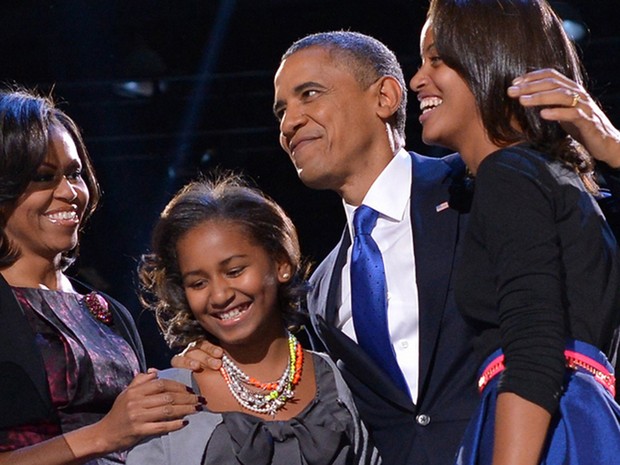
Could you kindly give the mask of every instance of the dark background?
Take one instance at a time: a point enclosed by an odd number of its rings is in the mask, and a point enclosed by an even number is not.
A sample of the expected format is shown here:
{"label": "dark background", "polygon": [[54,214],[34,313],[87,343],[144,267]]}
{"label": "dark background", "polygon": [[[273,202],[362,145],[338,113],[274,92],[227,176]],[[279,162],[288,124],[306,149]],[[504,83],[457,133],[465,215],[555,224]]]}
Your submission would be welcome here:
{"label": "dark background", "polygon": [[[242,170],[286,209],[298,226],[304,253],[317,263],[339,238],[344,219],[340,200],[334,193],[312,191],[303,186],[277,141],[278,127],[271,111],[273,94],[272,79],[281,55],[293,41],[309,33],[337,29],[352,29],[375,36],[395,51],[409,80],[418,65],[419,34],[425,15],[427,0],[338,0],[105,0],[21,0],[0,2],[1,29],[0,81],[34,86],[46,92],[53,88],[55,97],[82,128],[104,192],[103,204],[89,225],[82,242],[82,255],[73,272],[124,302],[136,315],[151,365],[165,367],[170,357],[149,315],[142,312],[137,301],[135,271],[138,257],[147,250],[150,230],[160,210],[176,189],[190,178],[218,167]],[[620,126],[620,0],[577,0],[554,3],[563,14],[570,5],[590,31],[579,44],[590,79],[590,91],[597,97],[614,123]],[[421,144],[415,99],[411,98],[407,148],[429,154],[441,153]],[[139,83],[138,93],[127,86],[128,82]]]}

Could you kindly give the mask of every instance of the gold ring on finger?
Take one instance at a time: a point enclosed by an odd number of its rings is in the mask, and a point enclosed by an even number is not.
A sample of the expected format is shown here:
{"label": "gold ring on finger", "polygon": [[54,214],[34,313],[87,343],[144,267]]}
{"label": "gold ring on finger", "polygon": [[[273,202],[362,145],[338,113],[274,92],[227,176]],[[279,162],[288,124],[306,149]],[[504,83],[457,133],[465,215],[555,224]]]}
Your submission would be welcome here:
{"label": "gold ring on finger", "polygon": [[580,95],[576,92],[574,92],[572,96],[572,101],[570,105],[571,108],[574,108],[579,103],[580,99]]}

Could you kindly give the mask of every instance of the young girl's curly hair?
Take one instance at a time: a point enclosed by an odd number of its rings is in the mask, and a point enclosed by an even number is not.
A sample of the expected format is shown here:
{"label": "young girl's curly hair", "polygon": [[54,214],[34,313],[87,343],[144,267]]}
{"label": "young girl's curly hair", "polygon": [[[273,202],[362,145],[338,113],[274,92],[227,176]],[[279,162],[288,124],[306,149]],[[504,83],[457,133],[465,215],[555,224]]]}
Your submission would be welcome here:
{"label": "young girl's curly hair", "polygon": [[291,267],[291,278],[279,286],[278,299],[284,322],[291,329],[297,329],[305,319],[305,297],[308,287],[307,281],[308,265],[302,262],[297,232],[292,222],[280,206],[259,190],[251,186],[239,175],[227,173],[210,180],[204,179],[192,182],[180,190],[164,209],[154,229],[150,254],[143,255],[139,269],[142,303],[153,312],[168,344],[172,347],[182,347],[195,340],[210,337],[195,319],[186,299],[179,268],[176,249],[179,239],[191,230],[207,221],[222,221],[237,224],[245,231],[252,242],[261,247],[275,260],[287,260]]}

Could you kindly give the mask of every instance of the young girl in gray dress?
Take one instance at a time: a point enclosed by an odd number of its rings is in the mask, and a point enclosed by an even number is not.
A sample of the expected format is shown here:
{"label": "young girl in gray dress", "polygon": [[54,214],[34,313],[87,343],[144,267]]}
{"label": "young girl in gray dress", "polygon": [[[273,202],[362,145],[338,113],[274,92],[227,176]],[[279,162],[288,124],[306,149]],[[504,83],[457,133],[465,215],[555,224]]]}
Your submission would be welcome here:
{"label": "young girl in gray dress", "polygon": [[140,272],[145,302],[153,310],[169,344],[180,347],[205,338],[217,343],[224,350],[223,365],[219,371],[207,370],[195,373],[179,369],[164,370],[159,376],[179,380],[203,394],[207,401],[207,410],[187,418],[188,426],[179,432],[152,438],[133,449],[128,458],[129,464],[283,464],[356,464],[377,463],[376,451],[369,446],[366,431],[359,421],[351,396],[336,368],[326,357],[304,350],[292,332],[300,321],[302,301],[306,291],[305,268],[301,262],[297,233],[291,221],[280,207],[257,190],[246,186],[237,176],[227,176],[218,180],[193,182],[181,190],[165,208],[154,230],[151,253],[143,257]]}

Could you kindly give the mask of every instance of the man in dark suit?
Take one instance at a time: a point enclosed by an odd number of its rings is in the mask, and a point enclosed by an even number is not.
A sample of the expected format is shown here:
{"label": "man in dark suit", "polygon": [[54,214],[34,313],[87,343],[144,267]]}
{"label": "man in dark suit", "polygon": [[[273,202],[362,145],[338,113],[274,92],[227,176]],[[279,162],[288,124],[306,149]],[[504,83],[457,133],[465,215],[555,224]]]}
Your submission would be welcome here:
{"label": "man in dark suit", "polygon": [[[336,361],[354,395],[359,410],[386,464],[451,465],[461,438],[477,402],[476,373],[481,360],[474,359],[472,349],[473,334],[457,310],[452,291],[453,271],[459,257],[459,239],[465,229],[468,193],[464,167],[458,155],[430,158],[404,151],[406,89],[402,71],[393,53],[383,43],[362,34],[342,31],[310,35],[298,40],[284,54],[275,77],[274,111],[280,122],[280,144],[290,157],[303,183],[312,188],[334,190],[343,200],[347,222],[340,241],[313,273],[308,301],[311,338],[317,349],[326,351]],[[372,235],[383,257],[387,290],[387,316],[391,349],[408,387],[404,390],[392,381],[386,370],[357,343],[358,335],[352,302],[351,258],[354,214],[361,204],[380,212]],[[514,97],[529,95],[522,104],[543,103],[553,107],[553,119],[564,122],[573,136],[584,139],[592,154],[620,161],[618,132],[609,124],[607,130],[588,128],[588,118],[607,119],[582,88],[574,89],[575,83],[548,69],[529,75],[509,93]],[[424,97],[433,104],[422,110],[427,111],[442,103],[441,95]],[[618,147],[609,151],[609,140],[615,140]]]}
{"label": "man in dark suit", "polygon": [[[386,465],[452,465],[458,444],[477,401],[475,387],[477,364],[470,346],[473,336],[455,307],[452,291],[453,270],[459,255],[459,239],[465,229],[466,215],[461,207],[466,204],[467,189],[463,189],[464,166],[457,155],[436,159],[404,151],[406,89],[402,71],[392,52],[375,39],[349,31],[310,35],[293,44],[284,55],[275,78],[274,111],[280,122],[282,148],[288,153],[303,183],[312,188],[333,190],[342,197],[348,222],[339,243],[314,272],[308,302],[311,339],[317,349],[326,351],[337,362],[354,395],[357,406]],[[379,365],[357,344],[351,306],[350,252],[354,211],[362,204],[380,211],[373,234],[385,262],[391,346],[407,384],[406,391],[397,387]],[[567,82],[525,81],[510,96],[535,95],[523,104],[562,105]],[[194,359],[174,357],[173,366],[197,369],[199,360],[216,369],[219,363],[196,350]],[[587,125],[586,118],[554,113],[554,119],[570,120],[572,124]],[[222,351],[205,342],[201,348],[217,359]],[[589,141],[606,138],[602,132],[590,131]]]}
{"label": "man in dark suit", "polygon": [[[473,358],[469,330],[456,309],[451,289],[452,270],[458,254],[458,240],[464,226],[464,215],[448,207],[449,189],[453,179],[463,176],[464,168],[456,154],[439,160],[404,151],[406,87],[401,68],[392,52],[374,38],[351,32],[334,32],[309,36],[293,44],[285,54],[275,78],[275,113],[280,121],[281,145],[290,156],[302,181],[311,188],[333,190],[343,198],[348,223],[339,243],[313,274],[308,304],[312,322],[313,343],[336,361],[354,395],[359,409],[385,462],[389,464],[448,464],[452,462],[458,444],[477,401],[474,376],[478,365]],[[377,362],[373,361],[357,343],[351,305],[350,266],[353,214],[360,205],[366,205],[380,212],[373,235],[383,256],[388,294],[387,316],[392,348],[407,384],[408,393],[396,386]]]}
{"label": "man in dark suit", "polygon": [[[463,177],[464,165],[456,154],[439,160],[404,151],[406,87],[401,68],[393,53],[383,44],[373,38],[353,32],[334,32],[309,36],[297,42],[285,53],[275,77],[274,111],[280,122],[280,144],[290,156],[301,180],[310,188],[334,190],[342,197],[347,215],[347,225],[340,242],[313,274],[311,291],[308,297],[311,339],[317,349],[326,351],[338,364],[352,392],[360,412],[385,463],[392,465],[447,465],[452,463],[458,444],[477,401],[474,378],[477,365],[474,360],[469,330],[457,311],[452,294],[452,269],[458,255],[458,239],[464,227],[464,215],[448,207],[451,180]],[[385,373],[382,366],[371,359],[357,343],[351,307],[349,269],[352,216],[362,203],[380,212],[373,234],[384,259],[388,302],[387,311],[391,343],[406,383],[405,390],[396,386]],[[172,363],[184,367],[178,357]]]}

